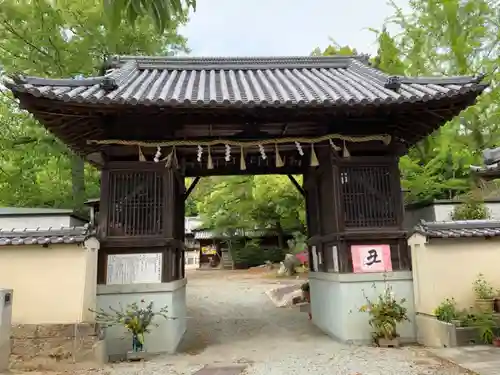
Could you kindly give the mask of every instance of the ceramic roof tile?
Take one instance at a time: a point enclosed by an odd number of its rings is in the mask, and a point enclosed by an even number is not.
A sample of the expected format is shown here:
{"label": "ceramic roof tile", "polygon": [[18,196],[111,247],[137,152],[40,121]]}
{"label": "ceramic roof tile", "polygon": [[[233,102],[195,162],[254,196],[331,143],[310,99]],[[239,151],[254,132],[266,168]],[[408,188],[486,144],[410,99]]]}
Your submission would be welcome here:
{"label": "ceramic roof tile", "polygon": [[500,221],[496,220],[469,220],[465,221],[433,222],[427,222],[423,221],[415,227],[415,232],[419,233],[430,238],[452,238],[475,237],[493,237],[500,236]]}
{"label": "ceramic roof tile", "polygon": [[83,243],[90,233],[90,229],[87,225],[82,227],[43,228],[32,229],[26,228],[22,229],[18,228],[0,228],[0,246],[13,245],[30,245],[37,244],[41,245],[50,244],[62,244]]}
{"label": "ceramic roof tile", "polygon": [[108,70],[106,75],[92,78],[52,79],[19,76],[5,83],[13,92],[24,92],[39,97],[77,103],[209,107],[329,107],[343,105],[379,105],[409,102],[421,102],[460,95],[472,92],[481,93],[487,85],[479,83],[483,77],[433,77],[413,78],[389,76],[370,66],[366,56],[227,58],[196,58],[119,56],[111,59],[107,64]]}

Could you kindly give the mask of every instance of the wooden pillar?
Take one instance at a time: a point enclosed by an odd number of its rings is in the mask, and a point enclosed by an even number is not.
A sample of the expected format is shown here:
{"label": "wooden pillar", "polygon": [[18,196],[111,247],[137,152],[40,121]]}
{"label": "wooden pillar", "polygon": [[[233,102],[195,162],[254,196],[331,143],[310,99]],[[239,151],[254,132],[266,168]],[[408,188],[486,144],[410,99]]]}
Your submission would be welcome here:
{"label": "wooden pillar", "polygon": [[[306,207],[309,220],[307,225],[311,227],[309,241],[310,249],[315,249],[317,254],[318,264],[318,271],[325,272],[330,272],[334,270],[333,259],[332,246],[338,246],[338,238],[342,229],[342,213],[340,209],[340,201],[338,187],[338,167],[333,163],[334,154],[328,149],[319,149],[317,153],[320,164],[318,168],[309,168],[306,174],[307,180],[305,187],[307,197],[306,200]],[[311,263],[313,258],[310,253]]]}
{"label": "wooden pillar", "polygon": [[101,211],[99,217],[99,235],[101,242],[101,246],[98,264],[98,283],[106,283],[106,266],[108,254],[162,253],[162,282],[170,282],[184,277],[183,253],[184,249],[184,199],[185,191],[184,178],[180,175],[178,170],[166,168],[163,163],[143,162],[109,162],[103,169],[101,183]]}
{"label": "wooden pillar", "polygon": [[[324,149],[317,153],[321,165],[316,168],[309,168],[304,177],[304,189],[306,193],[306,204],[309,233],[309,241],[310,249],[315,248],[318,254],[318,270],[322,272],[352,272],[351,245],[389,245],[391,249],[393,270],[406,269],[410,263],[407,257],[405,233],[403,227],[404,215],[397,158],[393,155],[343,158],[328,150]],[[310,253],[310,263],[314,258]]]}
{"label": "wooden pillar", "polygon": [[183,260],[185,227],[184,216],[184,207],[185,185],[183,176],[175,169],[165,168],[164,175],[166,183],[165,196],[166,198],[164,212],[166,219],[167,226],[165,232],[165,236],[168,241],[163,251],[163,257],[162,282],[168,282],[180,279],[184,277],[184,265]]}

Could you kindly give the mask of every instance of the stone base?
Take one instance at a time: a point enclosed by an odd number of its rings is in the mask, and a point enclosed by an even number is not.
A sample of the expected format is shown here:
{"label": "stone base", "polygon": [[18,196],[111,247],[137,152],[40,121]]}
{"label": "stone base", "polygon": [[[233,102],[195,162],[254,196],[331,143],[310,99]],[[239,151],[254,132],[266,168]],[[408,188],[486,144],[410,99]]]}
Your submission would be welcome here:
{"label": "stone base", "polygon": [[29,324],[16,325],[12,326],[11,343],[12,352],[12,357],[14,365],[35,359],[42,359],[48,361],[73,363],[78,362],[94,362],[96,359],[94,355],[94,346],[98,341],[98,332],[96,324],[80,323],[82,324],[49,324],[45,325]]}
{"label": "stone base", "polygon": [[[155,317],[153,324],[157,325],[151,328],[151,332],[145,336],[145,342],[144,349],[148,354],[175,353],[180,342],[186,330],[186,279],[165,283],[138,284],[124,285],[98,285],[97,292],[97,307],[108,311],[110,307],[117,309],[121,306],[125,307],[132,303],[139,303],[143,299],[145,304],[153,301],[153,310],[157,311],[167,305],[167,319],[161,316]],[[110,361],[123,360],[127,358],[127,353],[132,347],[132,340],[131,333],[121,326],[113,326],[105,329],[106,350]]]}
{"label": "stone base", "polygon": [[370,315],[359,311],[360,307],[367,303],[366,298],[372,300],[376,298],[384,291],[385,283],[390,283],[397,298],[406,298],[405,306],[408,310],[409,322],[405,322],[397,326],[397,331],[400,336],[399,339],[402,344],[410,344],[416,342],[415,328],[413,286],[412,275],[410,271],[394,271],[386,274],[380,273],[348,274],[309,272],[309,278],[311,301],[310,306],[313,323],[324,332],[333,338],[342,342],[358,345],[373,345],[372,333],[373,329],[369,324]]}

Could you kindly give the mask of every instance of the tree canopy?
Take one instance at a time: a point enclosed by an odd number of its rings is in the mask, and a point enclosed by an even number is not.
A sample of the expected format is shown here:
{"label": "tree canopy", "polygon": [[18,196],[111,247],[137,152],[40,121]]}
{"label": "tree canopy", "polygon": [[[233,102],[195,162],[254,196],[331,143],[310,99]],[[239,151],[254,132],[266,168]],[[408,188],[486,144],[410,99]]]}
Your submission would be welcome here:
{"label": "tree canopy", "polygon": [[117,27],[124,20],[128,21],[131,25],[135,25],[136,19],[146,16],[152,19],[157,29],[157,31],[161,33],[186,15],[190,9],[196,11],[196,0],[103,0],[104,7],[113,27]]}
{"label": "tree canopy", "polygon": [[[170,23],[164,32],[159,34],[147,19],[138,19],[134,29],[123,23],[114,30],[102,16],[102,4],[97,0],[84,0],[76,2],[69,0],[3,0],[0,13],[0,64],[6,73],[21,72],[25,74],[54,77],[73,77],[79,75],[96,75],[106,56],[117,54],[134,54],[165,55],[187,50],[185,39],[176,30],[186,20],[182,18]],[[86,197],[96,197],[99,193],[99,174],[94,168],[84,165],[83,161],[37,123],[29,113],[19,110],[16,101],[5,91],[0,91],[0,122],[3,134],[0,144],[1,167],[0,172],[0,204],[7,206],[28,206],[71,207],[80,210]]]}
{"label": "tree canopy", "polygon": [[[373,30],[378,46],[377,54],[370,59],[373,65],[392,75],[471,75],[484,74],[493,84],[477,103],[415,146],[400,161],[401,179],[408,203],[443,198],[453,198],[467,192],[474,186],[469,174],[469,166],[480,162],[481,149],[499,145],[499,70],[500,8],[494,0],[411,0],[409,12],[405,12],[393,3],[393,16],[377,30]],[[0,65],[6,73],[22,72],[26,74],[59,77],[96,74],[106,56],[114,54],[174,55],[179,52],[187,52],[186,39],[177,31],[187,20],[187,11],[197,6],[193,0],[147,0],[143,1],[101,0],[3,0],[0,12]],[[99,196],[99,173],[75,155],[36,122],[30,114],[21,110],[7,91],[0,91],[0,123],[3,133],[0,143],[0,206],[70,207],[81,208],[84,198]],[[304,200],[286,176],[204,177],[187,201],[187,214],[202,216],[206,226],[225,232],[237,229],[271,228],[278,231],[305,231]],[[343,38],[340,34],[326,46],[315,48],[312,55],[350,55],[359,53],[355,47],[335,43]],[[389,33],[391,23],[398,26],[398,33]],[[109,17],[102,17],[104,10]]]}

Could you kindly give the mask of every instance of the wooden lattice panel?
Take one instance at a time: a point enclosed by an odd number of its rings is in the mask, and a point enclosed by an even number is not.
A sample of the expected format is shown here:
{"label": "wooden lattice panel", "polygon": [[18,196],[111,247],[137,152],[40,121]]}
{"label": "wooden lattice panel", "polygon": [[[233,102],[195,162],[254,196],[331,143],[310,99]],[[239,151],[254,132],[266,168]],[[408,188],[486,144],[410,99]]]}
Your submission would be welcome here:
{"label": "wooden lattice panel", "polygon": [[397,205],[399,201],[397,188],[394,183],[395,179],[392,175],[390,166],[376,165],[378,166],[348,166],[340,168],[340,182],[344,212],[344,224],[346,228],[372,228],[394,226],[398,224],[397,220],[398,216]]}
{"label": "wooden lattice panel", "polygon": [[161,236],[164,230],[164,181],[162,174],[157,171],[135,171],[126,170],[122,171],[109,171],[108,221],[107,224],[108,236],[112,237],[135,236]]}

